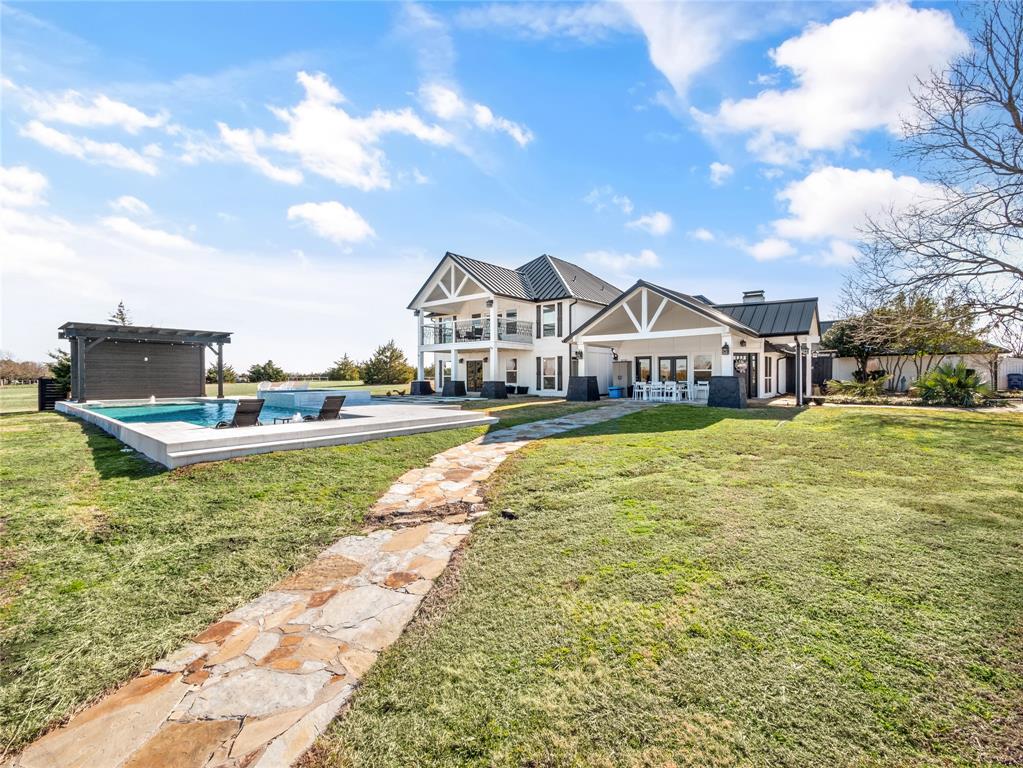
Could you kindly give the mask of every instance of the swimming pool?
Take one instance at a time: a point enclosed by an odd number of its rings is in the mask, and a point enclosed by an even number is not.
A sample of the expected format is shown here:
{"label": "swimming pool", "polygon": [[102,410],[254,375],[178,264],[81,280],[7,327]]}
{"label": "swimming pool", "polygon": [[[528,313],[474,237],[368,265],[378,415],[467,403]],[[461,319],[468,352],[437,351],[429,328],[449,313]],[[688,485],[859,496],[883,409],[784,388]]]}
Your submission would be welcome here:
{"label": "swimming pool", "polygon": [[[205,427],[213,427],[221,421],[231,422],[237,403],[233,399],[222,401],[190,401],[124,406],[86,406],[90,411],[124,423],[151,423],[184,422]],[[293,418],[295,414],[316,416],[320,409],[290,408],[286,409],[265,404],[259,416],[262,424],[272,424],[275,418]]]}

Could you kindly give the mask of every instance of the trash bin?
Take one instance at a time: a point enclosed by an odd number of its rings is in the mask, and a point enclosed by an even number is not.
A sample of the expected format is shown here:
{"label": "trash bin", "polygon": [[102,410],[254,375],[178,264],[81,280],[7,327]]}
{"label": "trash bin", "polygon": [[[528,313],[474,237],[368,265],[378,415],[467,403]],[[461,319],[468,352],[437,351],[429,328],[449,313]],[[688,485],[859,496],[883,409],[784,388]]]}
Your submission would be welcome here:
{"label": "trash bin", "polygon": [[624,395],[624,387],[619,387],[613,386],[608,388],[609,398],[616,399],[621,399]]}

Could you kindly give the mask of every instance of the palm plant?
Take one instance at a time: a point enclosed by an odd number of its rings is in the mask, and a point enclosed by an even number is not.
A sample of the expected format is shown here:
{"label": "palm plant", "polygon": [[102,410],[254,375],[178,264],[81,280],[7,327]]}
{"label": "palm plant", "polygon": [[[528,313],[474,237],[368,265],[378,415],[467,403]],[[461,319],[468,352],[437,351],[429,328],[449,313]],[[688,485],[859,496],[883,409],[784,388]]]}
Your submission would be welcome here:
{"label": "palm plant", "polygon": [[977,405],[984,401],[991,393],[990,387],[983,383],[978,374],[968,368],[963,361],[954,364],[948,363],[939,365],[920,378],[915,385],[925,403],[939,405],[964,406],[968,407]]}

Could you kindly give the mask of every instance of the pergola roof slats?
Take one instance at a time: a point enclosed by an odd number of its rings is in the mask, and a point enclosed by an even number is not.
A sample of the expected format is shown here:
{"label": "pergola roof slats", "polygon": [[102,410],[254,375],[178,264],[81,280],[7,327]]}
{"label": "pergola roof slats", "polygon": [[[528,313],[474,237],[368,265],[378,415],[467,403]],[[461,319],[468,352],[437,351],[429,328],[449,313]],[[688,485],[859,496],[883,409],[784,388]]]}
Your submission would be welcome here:
{"label": "pergola roof slats", "polygon": [[58,337],[62,339],[71,339],[80,338],[125,341],[199,344],[222,343],[230,343],[232,332],[140,326],[126,326],[120,325],[77,322],[68,322],[59,327]]}

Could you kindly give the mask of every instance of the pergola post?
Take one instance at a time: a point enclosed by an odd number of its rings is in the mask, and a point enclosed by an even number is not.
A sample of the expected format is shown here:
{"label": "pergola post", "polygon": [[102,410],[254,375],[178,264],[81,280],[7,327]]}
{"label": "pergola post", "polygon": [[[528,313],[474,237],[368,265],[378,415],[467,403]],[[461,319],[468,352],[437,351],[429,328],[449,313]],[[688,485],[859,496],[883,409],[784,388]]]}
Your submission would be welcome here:
{"label": "pergola post", "polygon": [[77,337],[76,342],[77,347],[76,362],[77,385],[74,392],[77,402],[84,402],[86,398],[85,387],[85,369],[86,339],[82,337]]}
{"label": "pergola post", "polygon": [[218,341],[217,348],[217,382],[218,386],[217,391],[218,400],[224,398],[224,381],[223,358],[223,344]]}

